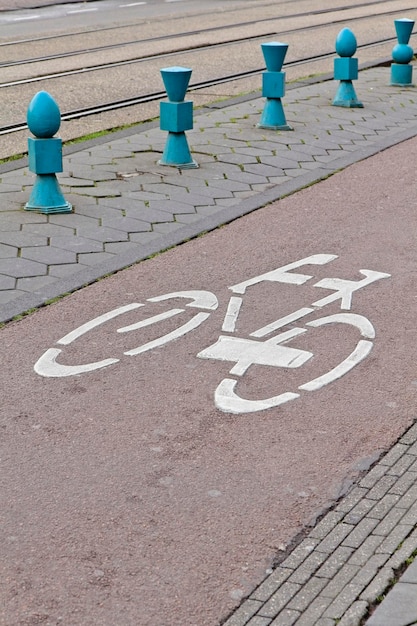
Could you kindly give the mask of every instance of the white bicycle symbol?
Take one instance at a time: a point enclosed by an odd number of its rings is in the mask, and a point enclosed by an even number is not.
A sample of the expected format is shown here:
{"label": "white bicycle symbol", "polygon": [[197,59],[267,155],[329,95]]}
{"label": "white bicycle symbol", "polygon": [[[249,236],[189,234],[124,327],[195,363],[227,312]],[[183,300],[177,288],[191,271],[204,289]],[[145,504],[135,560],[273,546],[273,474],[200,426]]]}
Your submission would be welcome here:
{"label": "white bicycle symbol", "polygon": [[[312,352],[288,346],[293,339],[311,329],[333,324],[346,324],[358,329],[361,337],[352,352],[335,367],[324,374],[298,387],[298,391],[315,391],[341,377],[366,358],[372,349],[376,331],[370,321],[364,316],[350,312],[353,293],[376,281],[390,277],[387,273],[364,269],[359,272],[365,277],[358,281],[330,278],[323,279],[312,286],[332,291],[331,294],[253,331],[248,338],[234,337],[237,322],[247,288],[264,281],[289,284],[299,286],[311,280],[314,276],[293,272],[298,268],[307,265],[324,265],[336,259],[337,255],[315,254],[240,283],[229,288],[235,295],[230,298],[222,326],[222,332],[217,341],[196,354],[198,358],[226,361],[234,363],[229,373],[239,378],[224,378],[216,388],[214,398],[216,407],[221,411],[238,414],[259,411],[275,407],[299,397],[301,393],[288,391],[262,400],[252,400],[241,397],[237,390],[238,381],[253,364],[283,368],[299,368],[314,356]],[[217,297],[212,292],[200,290],[174,292],[147,299],[151,304],[178,298],[188,300],[186,306],[199,310],[190,320],[165,335],[124,352],[125,356],[136,356],[165,345],[198,328],[218,307]],[[62,348],[50,348],[39,358],[34,367],[36,373],[45,377],[64,377],[84,374],[116,364],[120,359],[112,358],[76,365],[63,365],[56,360],[62,354]],[[57,346],[68,346],[87,333],[108,321],[146,305],[139,303],[132,303],[114,309],[83,324],[57,341]],[[164,312],[117,329],[117,333],[130,333],[174,317],[184,312],[184,308],[173,308]],[[305,328],[296,326],[288,330],[281,330],[329,304],[340,300],[341,312],[305,322]],[[262,340],[277,331],[281,331],[270,338]]]}

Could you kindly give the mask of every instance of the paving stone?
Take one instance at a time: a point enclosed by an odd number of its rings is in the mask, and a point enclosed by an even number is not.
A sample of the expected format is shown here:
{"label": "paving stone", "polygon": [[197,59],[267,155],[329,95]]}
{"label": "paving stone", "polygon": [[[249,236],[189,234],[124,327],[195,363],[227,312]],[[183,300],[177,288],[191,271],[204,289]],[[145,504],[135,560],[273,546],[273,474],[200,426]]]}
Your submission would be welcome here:
{"label": "paving stone", "polygon": [[8,290],[0,291],[0,304],[6,304],[25,294],[25,292],[15,289],[11,290]]}
{"label": "paving stone", "polygon": [[49,224],[53,224],[58,226],[69,227],[73,229],[79,229],[90,226],[94,227],[98,225],[99,221],[98,219],[74,212],[69,216],[65,214],[54,214],[50,215],[48,220]]}
{"label": "paving stone", "polygon": [[285,582],[259,610],[259,615],[266,617],[275,617],[287,604],[291,599],[299,590],[301,586],[294,583]]}
{"label": "paving stone", "polygon": [[367,613],[369,604],[365,601],[358,601],[353,604],[343,616],[338,625],[339,626],[358,626],[361,620]]}
{"label": "paving stone", "polygon": [[310,626],[317,623],[317,621],[323,614],[328,607],[331,602],[331,599],[320,596],[318,596],[302,614],[297,622],[296,621],[297,626]]}
{"label": "paving stone", "polygon": [[231,617],[224,622],[223,626],[242,626],[246,625],[248,621],[259,609],[262,606],[260,602],[253,600],[246,600],[233,614]]}
{"label": "paving stone", "polygon": [[289,610],[285,610],[273,620],[271,626],[291,626],[296,623],[300,615],[297,611]]}
{"label": "paving stone", "polygon": [[101,219],[104,217],[113,218],[117,218],[123,215],[122,214],[121,210],[115,208],[111,208],[102,204],[103,200],[100,199],[97,204],[91,205],[83,205],[79,207],[77,211],[79,215],[83,215],[87,217],[90,217],[96,220],[96,227],[99,227],[101,223]]}
{"label": "paving stone", "polygon": [[[74,264],[65,264],[61,265],[53,265],[48,268],[48,275],[57,278],[63,278],[74,274]],[[78,262],[75,269],[79,272],[84,267]]]}
{"label": "paving stone", "polygon": [[269,626],[271,623],[271,619],[258,616],[255,616],[247,622],[246,626]]}
{"label": "paving stone", "polygon": [[333,553],[328,556],[326,560],[316,573],[316,576],[330,579],[334,578],[337,573],[349,560],[353,552],[353,548],[339,546]]}
{"label": "paving stone", "polygon": [[360,482],[360,487],[372,488],[382,476],[384,476],[388,470],[387,466],[379,463],[374,466]]}
{"label": "paving stone", "polygon": [[78,260],[81,265],[92,266],[96,265],[99,263],[103,263],[109,260],[114,258],[114,255],[109,253],[103,252],[99,252],[95,253],[82,253],[78,255]]}
{"label": "paving stone", "polygon": [[[351,533],[347,536],[342,545],[354,548],[358,548],[372,532],[378,524],[378,520],[370,518],[365,518],[355,526]],[[379,532],[374,534],[380,534]]]}
{"label": "paving stone", "polygon": [[304,584],[300,590],[291,600],[286,607],[303,613],[307,608],[329,582],[326,579],[322,578],[313,577]]}
{"label": "paving stone", "polygon": [[352,578],[350,582],[351,584],[361,586],[363,590],[378,573],[382,566],[386,565],[388,559],[386,554],[375,554],[359,569],[356,575]]}
{"label": "paving stone", "polygon": [[285,568],[279,566],[257,587],[250,597],[257,600],[264,602],[269,599],[272,594],[275,593],[280,586],[291,574],[292,570]]}
{"label": "paving stone", "polygon": [[312,537],[308,537],[301,542],[281,564],[281,567],[289,568],[294,569],[298,567],[317,546],[320,542],[319,539]]}
{"label": "paving stone", "polygon": [[100,227],[87,227],[83,228],[82,232],[84,237],[88,239],[95,240],[101,242],[106,242],[127,241],[129,237],[127,232],[124,231],[106,227]]}
{"label": "paving stone", "polygon": [[[400,495],[390,494],[388,493],[379,501],[375,503],[372,509],[367,516],[373,518],[382,520],[388,512],[393,508],[398,505],[400,499]],[[373,500],[368,502],[374,502]]]}
{"label": "paving stone", "polygon": [[335,510],[347,513],[353,509],[358,503],[358,502],[368,494],[368,489],[362,488],[357,486],[352,489],[343,499],[337,506]]}
{"label": "paving stone", "polygon": [[43,247],[27,248],[22,249],[21,255],[22,259],[26,259],[47,265],[70,263],[76,263],[77,260],[75,252],[47,246]]}
{"label": "paving stone", "polygon": [[48,241],[47,237],[32,235],[30,233],[16,232],[18,231],[12,232],[9,231],[5,233],[0,232],[0,242],[18,248],[28,247],[43,246],[47,245]]}
{"label": "paving stone", "polygon": [[162,223],[154,224],[153,227],[153,231],[158,233],[165,234],[170,233],[184,226],[184,225],[179,222],[165,222],[167,223]]}
{"label": "paving stone", "polygon": [[410,488],[417,484],[417,473],[408,472],[402,476],[398,480],[394,480],[394,482],[390,489],[390,494],[396,494],[401,496],[405,494]]}
{"label": "paving stone", "polygon": [[[349,564],[353,565],[364,566],[368,561],[377,551],[380,546],[384,540],[383,536],[372,535],[367,537],[363,543],[353,552],[353,547],[352,550],[352,554],[349,560]],[[385,553],[388,559],[390,553],[384,550],[379,550],[380,553]]]}
{"label": "paving stone", "polygon": [[11,259],[4,259],[1,263],[1,273],[15,278],[19,278],[37,276],[46,275],[47,272],[47,268],[45,264],[22,258],[15,258]]}
{"label": "paving stone", "polygon": [[88,181],[84,179],[75,177],[69,175],[68,177],[61,177],[59,181],[64,196],[66,196],[69,190],[75,193],[80,189],[87,187],[94,187],[95,183],[92,181]]}
{"label": "paving stone", "polygon": [[[323,617],[327,617],[335,619],[341,619],[345,613],[357,599],[362,589],[359,585],[348,584],[333,601],[325,612]],[[358,598],[363,600],[365,598]]]}
{"label": "paving stone", "polygon": [[388,476],[386,475],[379,479],[376,483],[368,493],[367,498],[371,499],[380,500],[390,489],[392,494],[393,492],[391,489],[396,482],[396,478],[393,476]]}
{"label": "paving stone", "polygon": [[33,212],[13,211],[8,210],[8,211],[0,213],[0,232],[11,231],[20,231],[22,225],[34,226],[38,224],[45,224],[47,221],[47,216],[38,214]]}
{"label": "paving stone", "polygon": [[132,232],[145,232],[151,230],[151,225],[147,222],[142,220],[123,217],[115,218],[107,218],[103,218],[102,223],[104,227],[109,228],[113,230],[119,230],[127,233]]}
{"label": "paving stone", "polygon": [[322,553],[315,551],[308,556],[305,560],[294,572],[289,579],[289,582],[293,582],[301,584],[305,584],[327,559],[328,557],[327,553]]}
{"label": "paving stone", "polygon": [[385,552],[389,554],[393,554],[398,548],[405,538],[413,531],[414,525],[406,525],[400,524],[397,526],[395,526],[391,532],[385,538],[381,543],[376,552]]}
{"label": "paving stone", "polygon": [[239,151],[239,153],[217,154],[216,157],[218,162],[240,164],[253,164],[258,162],[257,158],[256,156],[244,155]]}
{"label": "paving stone", "polygon": [[67,236],[75,233],[75,229],[71,226],[70,221],[71,215],[66,216],[69,218],[67,227],[48,223],[26,223],[22,225],[22,232],[29,234],[38,235],[46,237],[59,236]]}
{"label": "paving stone", "polygon": [[[374,500],[370,500],[366,498],[364,498],[345,516],[344,521],[347,523],[356,525],[360,523],[362,519],[370,513],[370,511],[374,509],[376,505]],[[371,517],[375,517],[373,514]]]}
{"label": "paving stone", "polygon": [[182,203],[171,200],[167,200],[165,201],[152,201],[148,204],[150,209],[155,209],[163,211],[170,215],[188,213],[195,213],[195,207],[191,205],[186,205]]}
{"label": "paving stone", "polygon": [[129,236],[129,241],[143,245],[145,245],[159,238],[160,234],[154,231],[148,231],[150,232],[142,233],[130,233]]}
{"label": "paving stone", "polygon": [[0,290],[11,290],[15,288],[16,280],[16,279],[10,276],[8,276],[0,274]]}
{"label": "paving stone", "polygon": [[2,243],[0,243],[0,259],[17,257],[18,252],[18,248],[15,247],[11,245],[7,245]]}
{"label": "paving stone", "polygon": [[106,187],[99,184],[93,187],[88,187],[86,186],[81,188],[77,188],[77,194],[84,196],[94,197],[98,198],[111,197],[116,197],[121,195],[121,191],[118,190],[114,187]]}
{"label": "paving stone", "polygon": [[391,532],[393,528],[397,526],[404,516],[406,512],[400,508],[392,508],[387,514],[378,524],[373,531],[373,535],[382,535],[387,536]]}
{"label": "paving stone", "polygon": [[28,292],[32,293],[44,287],[52,284],[56,281],[56,277],[49,275],[47,276],[42,276],[27,278],[21,278],[16,281],[16,288],[22,291]]}
{"label": "paving stone", "polygon": [[394,578],[394,573],[392,569],[388,567],[384,567],[365,589],[361,593],[359,599],[367,602],[371,604],[375,602],[376,598],[382,595],[388,587]]}
{"label": "paving stone", "polygon": [[[51,248],[56,248],[71,251],[75,253],[86,252],[98,252],[103,251],[103,243],[89,238],[74,236],[71,237],[51,237],[50,244]],[[70,261],[61,261],[64,263]]]}
{"label": "paving stone", "polygon": [[398,460],[402,456],[407,452],[409,448],[405,444],[398,443],[381,459],[380,464],[383,465],[393,466]]}
{"label": "paving stone", "polygon": [[333,552],[344,540],[352,530],[354,526],[340,522],[320,543],[317,547],[318,551],[329,553]]}
{"label": "paving stone", "polygon": [[342,512],[338,511],[331,511],[325,515],[323,519],[310,531],[310,536],[319,539],[323,539],[337,526],[344,516]]}
{"label": "paving stone", "polygon": [[339,571],[330,581],[325,581],[328,583],[323,590],[321,596],[335,598],[347,585],[356,575],[359,571],[359,567],[349,564],[345,564]]}
{"label": "paving stone", "polygon": [[417,528],[404,540],[399,548],[393,554],[385,564],[395,570],[404,564],[409,557],[417,550]]}

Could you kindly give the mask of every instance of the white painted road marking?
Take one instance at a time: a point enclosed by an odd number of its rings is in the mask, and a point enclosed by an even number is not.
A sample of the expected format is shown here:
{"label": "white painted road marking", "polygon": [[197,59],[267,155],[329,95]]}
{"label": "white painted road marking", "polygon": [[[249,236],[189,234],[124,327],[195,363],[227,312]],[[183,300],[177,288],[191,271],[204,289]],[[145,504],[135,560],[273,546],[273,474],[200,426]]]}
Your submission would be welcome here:
{"label": "white painted road marking", "polygon": [[[240,397],[236,389],[238,381],[231,378],[223,378],[214,393],[215,406],[222,411],[236,413],[250,413],[278,406],[300,397],[299,391],[316,391],[340,378],[366,358],[372,349],[375,330],[371,322],[364,316],[356,313],[342,312],[307,321],[304,328],[294,327],[262,341],[258,340],[284,327],[299,321],[326,306],[340,300],[340,309],[352,309],[352,293],[391,275],[384,273],[365,269],[359,271],[365,278],[357,281],[338,278],[325,278],[315,283],[313,287],[331,290],[332,294],[277,319],[250,333],[250,338],[220,335],[215,343],[201,350],[196,356],[202,359],[234,362],[229,374],[242,377],[252,365],[293,369],[301,367],[313,357],[313,352],[284,345],[295,338],[319,328],[334,324],[349,325],[357,329],[364,339],[360,339],[350,354],[331,370],[299,386],[297,391],[287,391],[265,399],[253,400]],[[215,294],[206,290],[183,290],[169,293],[147,299],[147,303],[160,303],[179,298],[189,300],[184,306],[203,310],[174,330],[123,353],[127,356],[136,356],[165,345],[185,335],[199,327],[218,307],[218,300]],[[230,287],[234,293],[245,294],[247,288],[265,281],[301,286],[314,277],[310,275],[292,272],[305,265],[324,265],[336,259],[337,255],[317,254],[280,267]],[[38,360],[34,367],[36,374],[47,377],[62,377],[83,374],[118,363],[120,359],[110,358],[100,361],[76,365],[66,365],[56,362],[62,350],[58,348],[49,348]],[[146,305],[140,302],[119,307],[83,324],[57,341],[58,345],[66,346],[108,321]],[[131,333],[186,313],[185,308],[173,308],[117,329],[117,333]],[[222,332],[234,334],[243,303],[243,297],[231,296],[222,325]]]}

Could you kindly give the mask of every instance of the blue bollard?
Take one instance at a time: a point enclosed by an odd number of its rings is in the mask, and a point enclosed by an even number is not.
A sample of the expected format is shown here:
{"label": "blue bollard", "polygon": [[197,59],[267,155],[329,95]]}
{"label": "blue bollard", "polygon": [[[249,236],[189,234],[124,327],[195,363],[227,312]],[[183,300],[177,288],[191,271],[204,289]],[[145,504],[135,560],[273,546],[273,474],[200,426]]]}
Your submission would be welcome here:
{"label": "blue bollard", "polygon": [[338,34],[335,45],[336,51],[340,58],[334,58],[334,80],[340,80],[340,82],[336,95],[332,103],[334,106],[338,106],[354,108],[363,108],[363,104],[358,100],[355,91],[352,81],[358,79],[358,58],[352,58],[357,48],[357,42],[354,34],[349,28],[344,28]]}
{"label": "blue bollard", "polygon": [[61,115],[58,105],[49,93],[41,91],[34,96],[29,105],[27,113],[27,121],[29,129],[36,138],[28,137],[29,170],[37,175],[29,200],[25,206],[25,210],[36,211],[46,214],[55,213],[72,213],[72,205],[65,200],[56,177],[56,172],[63,172],[62,153],[62,140],[53,136],[59,129],[61,122]]}
{"label": "blue bollard", "polygon": [[261,47],[265,61],[267,70],[262,74],[262,94],[266,99],[262,115],[258,127],[275,130],[294,130],[287,123],[281,99],[285,94],[285,72],[281,71],[285,56],[288,48],[288,44],[277,42],[261,43]]}
{"label": "blue bollard", "polygon": [[394,20],[398,43],[393,49],[392,56],[394,61],[391,65],[391,85],[400,86],[412,86],[412,75],[413,67],[409,64],[414,55],[413,48],[408,43],[415,23],[412,19],[403,18]]}
{"label": "blue bollard", "polygon": [[180,67],[171,67],[160,70],[164,84],[168,97],[168,101],[164,101],[160,103],[160,130],[168,131],[168,135],[162,157],[157,164],[177,167],[183,169],[198,168],[197,162],[192,158],[185,133],[185,131],[193,128],[193,105],[192,101],[185,101],[184,99],[192,71],[191,69]]}

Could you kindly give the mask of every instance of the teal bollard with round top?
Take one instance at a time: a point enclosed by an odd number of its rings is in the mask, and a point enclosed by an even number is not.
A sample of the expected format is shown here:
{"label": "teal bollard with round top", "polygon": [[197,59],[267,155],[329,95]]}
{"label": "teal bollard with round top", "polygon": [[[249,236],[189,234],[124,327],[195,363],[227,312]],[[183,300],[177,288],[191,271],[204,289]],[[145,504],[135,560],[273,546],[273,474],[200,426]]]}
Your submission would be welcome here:
{"label": "teal bollard with round top", "polygon": [[62,139],[54,137],[61,124],[61,115],[57,103],[47,91],[40,91],[34,96],[29,105],[27,113],[27,121],[29,129],[36,138],[28,137],[29,170],[37,175],[29,200],[25,206],[25,210],[41,212],[45,214],[58,213],[72,213],[72,205],[66,201],[61,190],[55,173],[63,171],[62,150]]}
{"label": "teal bollard with round top", "polygon": [[409,44],[409,40],[415,23],[412,19],[403,18],[394,20],[398,43],[392,50],[393,63],[391,65],[391,85],[398,86],[412,86],[412,78],[413,66],[409,63],[413,59],[414,53],[413,49]]}
{"label": "teal bollard with round top", "polygon": [[191,155],[185,131],[193,128],[193,102],[184,100],[192,70],[188,68],[178,67],[168,67],[160,70],[169,101],[160,102],[160,130],[169,131],[162,157],[157,164],[176,167],[182,169],[198,168],[198,164]]}
{"label": "teal bollard with round top", "polygon": [[267,70],[262,75],[262,94],[266,99],[260,122],[257,126],[261,128],[276,130],[294,130],[287,123],[281,99],[285,94],[285,73],[282,68],[286,53],[288,49],[288,44],[279,42],[269,42],[260,45],[262,50]]}
{"label": "teal bollard with round top", "polygon": [[358,99],[352,81],[358,79],[358,59],[353,57],[357,48],[357,42],[354,34],[349,28],[344,28],[338,34],[335,45],[336,51],[340,58],[334,58],[334,79],[340,82],[336,95],[332,103],[335,106],[354,108],[363,108],[363,104]]}

